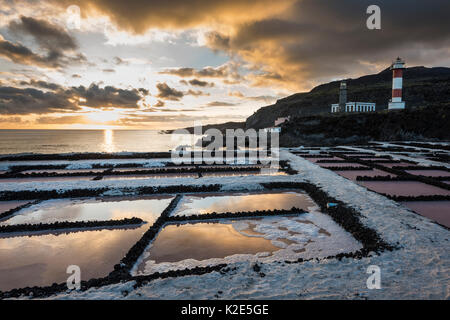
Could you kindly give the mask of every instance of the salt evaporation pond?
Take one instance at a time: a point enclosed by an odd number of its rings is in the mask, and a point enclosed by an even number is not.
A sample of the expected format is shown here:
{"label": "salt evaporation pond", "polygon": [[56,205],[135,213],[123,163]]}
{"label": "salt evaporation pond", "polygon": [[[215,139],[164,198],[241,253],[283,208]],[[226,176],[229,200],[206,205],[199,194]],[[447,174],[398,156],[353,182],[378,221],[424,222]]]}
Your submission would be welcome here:
{"label": "salt evaporation pond", "polygon": [[8,178],[0,179],[0,183],[20,183],[41,182],[63,181],[84,181],[91,180],[95,177],[93,176],[62,176],[58,177],[38,177],[16,178]]}
{"label": "salt evaporation pond", "polygon": [[200,214],[206,214],[214,212],[220,213],[229,212],[239,212],[265,210],[282,209],[290,209],[294,207],[306,210],[318,207],[307,194],[298,192],[286,192],[243,193],[226,193],[218,194],[212,193],[200,195],[185,195],[179,205],[177,209],[173,215],[178,216],[186,216]]}
{"label": "salt evaporation pond", "polygon": [[366,176],[370,177],[379,176],[390,176],[394,177],[397,175],[389,173],[388,172],[376,169],[372,169],[374,170],[353,170],[333,171],[337,174],[351,180],[356,180],[357,176]]}
{"label": "salt evaporation pond", "polygon": [[6,291],[16,288],[39,286],[50,286],[54,283],[65,283],[69,275],[66,271],[68,266],[75,265],[80,267],[82,280],[107,276],[113,269],[114,265],[118,263],[135,243],[141,238],[143,233],[149,228],[150,224],[146,224],[136,229],[123,229],[77,232],[68,234],[13,237],[0,239],[0,291]]}
{"label": "salt evaporation pond", "polygon": [[160,214],[169,204],[173,197],[171,196],[146,196],[148,197],[132,198],[107,199],[99,200],[95,199],[77,200],[49,200],[22,210],[17,213],[7,220],[0,223],[0,225],[29,224],[48,223],[52,223],[60,221],[91,221],[96,220],[100,221],[109,220],[117,220],[135,217],[139,218],[151,224],[158,218]]}
{"label": "salt evaporation pond", "polygon": [[219,172],[205,172],[201,174],[205,177],[216,177],[235,176],[246,176],[265,175],[269,175],[280,176],[287,175],[285,172],[276,170],[263,170],[261,171],[239,171]]}
{"label": "salt evaporation pond", "polygon": [[140,180],[149,179],[149,180],[153,179],[174,178],[198,178],[198,174],[194,173],[175,173],[171,174],[149,174],[137,175],[139,174],[133,175],[117,175],[103,176],[103,180]]}
{"label": "salt evaporation pond", "polygon": [[439,176],[446,177],[450,177],[450,172],[442,170],[406,170],[406,172],[407,172],[414,175],[420,175],[430,177],[441,177]]}
{"label": "salt evaporation pond", "polygon": [[334,157],[315,158],[307,158],[309,157],[305,158],[307,160],[314,163],[318,162],[319,160],[323,160],[327,161],[330,160],[334,161],[335,160],[339,160],[343,161],[343,159],[342,158]]}
{"label": "salt evaporation pond", "polygon": [[359,181],[358,183],[373,191],[380,193],[391,195],[400,196],[410,196],[433,195],[450,195],[450,191],[420,182],[412,181]]}
{"label": "salt evaporation pond", "polygon": [[26,204],[30,202],[31,201],[0,201],[0,214],[6,212],[10,210]]}
{"label": "salt evaporation pond", "polygon": [[365,167],[365,165],[353,162],[340,162],[336,163],[315,163],[318,165],[325,168],[330,167]]}
{"label": "salt evaporation pond", "polygon": [[419,214],[437,222],[450,228],[450,201],[409,201],[407,202],[402,202],[402,204]]}
{"label": "salt evaporation pond", "polygon": [[403,162],[398,162],[400,163],[379,163],[380,165],[391,168],[396,167],[412,167],[416,166],[415,164]]}
{"label": "salt evaporation pond", "polygon": [[273,261],[296,260],[300,257],[306,259],[315,257],[319,258],[346,252],[353,252],[361,249],[362,245],[333,221],[330,217],[319,212],[312,212],[289,217],[268,217],[256,219],[248,219],[235,221],[226,219],[208,223],[201,222],[192,224],[166,225],[139,260],[133,269],[133,274],[138,275],[211,265],[222,263],[230,263],[242,261]]}
{"label": "salt evaporation pond", "polygon": [[42,174],[46,173],[63,174],[73,174],[88,173],[90,172],[99,173],[103,172],[107,169],[46,169],[42,170],[30,170],[24,171],[21,173],[30,174]]}

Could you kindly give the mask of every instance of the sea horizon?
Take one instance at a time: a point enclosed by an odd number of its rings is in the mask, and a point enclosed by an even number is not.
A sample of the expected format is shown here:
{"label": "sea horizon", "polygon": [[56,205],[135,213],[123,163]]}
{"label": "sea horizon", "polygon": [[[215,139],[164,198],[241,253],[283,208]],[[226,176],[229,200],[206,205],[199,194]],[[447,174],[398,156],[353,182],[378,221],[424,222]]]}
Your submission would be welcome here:
{"label": "sea horizon", "polygon": [[177,138],[169,134],[164,133],[160,130],[149,130],[135,129],[131,130],[123,129],[0,129],[0,154],[4,155],[8,155],[24,153],[41,153],[46,154],[79,152],[77,153],[96,152],[105,152],[109,153],[118,152],[161,152],[168,151],[174,148],[178,145]]}

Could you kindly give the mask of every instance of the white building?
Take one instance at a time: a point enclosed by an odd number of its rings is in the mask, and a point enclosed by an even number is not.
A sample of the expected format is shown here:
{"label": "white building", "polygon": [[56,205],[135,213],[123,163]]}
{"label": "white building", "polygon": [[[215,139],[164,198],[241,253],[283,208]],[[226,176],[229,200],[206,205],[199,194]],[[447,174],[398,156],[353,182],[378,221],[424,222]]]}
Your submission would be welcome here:
{"label": "white building", "polygon": [[368,102],[347,102],[347,85],[345,81],[340,82],[339,97],[339,103],[331,105],[331,113],[342,112],[374,112],[376,109],[376,104]]}
{"label": "white building", "polygon": [[281,128],[279,127],[270,127],[268,128],[264,128],[264,131],[267,132],[276,132],[280,133],[281,132]]}
{"label": "white building", "polygon": [[290,120],[290,116],[286,117],[281,117],[275,120],[274,125],[274,127],[277,127],[283,123]]}
{"label": "white building", "polygon": [[[376,105],[375,103],[363,102],[348,102],[345,104],[345,108],[344,112],[372,112],[376,110]],[[339,108],[339,104],[332,104],[331,107],[331,112],[333,113],[338,112]]]}

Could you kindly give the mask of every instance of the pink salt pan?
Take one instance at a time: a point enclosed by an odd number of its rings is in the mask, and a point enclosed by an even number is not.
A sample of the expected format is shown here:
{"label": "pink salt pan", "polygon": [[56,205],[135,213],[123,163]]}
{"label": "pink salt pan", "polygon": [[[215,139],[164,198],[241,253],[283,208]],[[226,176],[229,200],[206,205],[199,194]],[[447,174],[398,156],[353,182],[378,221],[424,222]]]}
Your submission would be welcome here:
{"label": "pink salt pan", "polygon": [[433,195],[450,195],[450,191],[420,182],[412,181],[360,181],[358,183],[373,191],[380,193],[397,196],[410,196]]}
{"label": "pink salt pan", "polygon": [[420,175],[429,177],[433,177],[446,176],[450,177],[450,172],[442,170],[409,170],[405,171],[407,172],[414,175]]}
{"label": "pink salt pan", "polygon": [[450,227],[450,201],[411,201],[409,202],[402,202],[402,204],[412,210],[421,215],[429,218],[447,227]]}
{"label": "pink salt pan", "polygon": [[396,175],[381,170],[375,169],[371,170],[351,170],[335,171],[337,174],[351,180],[356,180],[357,176],[367,176],[371,177],[378,176],[390,176],[395,177]]}
{"label": "pink salt pan", "polygon": [[317,163],[319,166],[327,168],[325,167],[363,167],[365,166],[357,163],[351,162],[344,162],[342,163]]}

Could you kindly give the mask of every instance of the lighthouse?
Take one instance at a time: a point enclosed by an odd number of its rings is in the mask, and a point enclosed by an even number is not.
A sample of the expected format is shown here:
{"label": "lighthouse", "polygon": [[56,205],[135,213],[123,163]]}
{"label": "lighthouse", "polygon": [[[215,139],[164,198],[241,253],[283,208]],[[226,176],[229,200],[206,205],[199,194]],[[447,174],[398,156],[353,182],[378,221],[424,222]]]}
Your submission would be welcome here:
{"label": "lighthouse", "polygon": [[390,68],[393,72],[392,93],[392,98],[389,103],[388,108],[389,110],[394,109],[405,109],[405,102],[402,101],[402,83],[403,71],[405,68],[405,63],[399,56],[392,64]]}
{"label": "lighthouse", "polygon": [[345,110],[346,105],[347,101],[347,86],[345,81],[343,81],[340,83],[340,87],[339,104],[339,112],[344,112]]}

